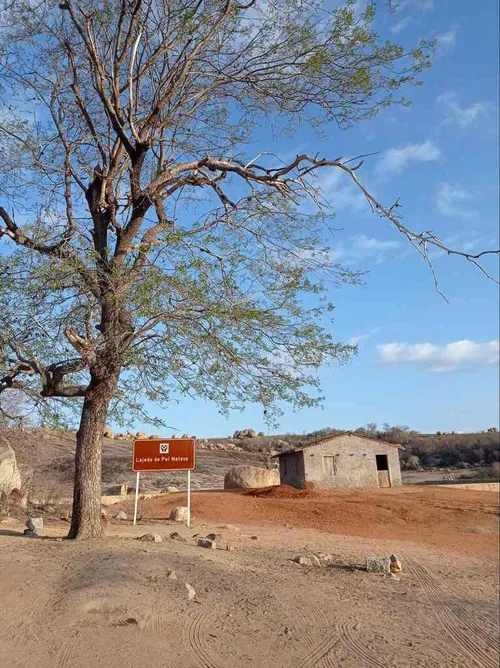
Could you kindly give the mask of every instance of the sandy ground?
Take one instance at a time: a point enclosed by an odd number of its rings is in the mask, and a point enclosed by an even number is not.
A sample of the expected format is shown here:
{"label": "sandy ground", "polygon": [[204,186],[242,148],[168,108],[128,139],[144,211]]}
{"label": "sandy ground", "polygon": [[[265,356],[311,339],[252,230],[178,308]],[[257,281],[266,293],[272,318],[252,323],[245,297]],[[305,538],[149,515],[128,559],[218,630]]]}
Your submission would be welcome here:
{"label": "sandy ground", "polygon": [[[413,486],[405,489],[289,495],[285,490],[253,495],[196,492],[193,497],[194,526],[190,529],[165,521],[171,507],[183,502],[183,495],[163,496],[141,503],[141,524],[134,528],[130,522],[111,523],[103,540],[79,542],[59,540],[69,526],[57,519],[46,520],[45,540],[22,537],[22,522],[10,519],[0,524],[0,665],[15,668],[248,668],[456,667],[498,668],[498,494]],[[367,555],[396,552],[405,571],[397,578],[368,573],[362,568]],[[303,568],[292,561],[296,553],[330,552],[333,563],[320,569]],[[195,539],[212,531],[220,534],[217,551],[197,547]],[[150,530],[165,537],[160,544],[135,539]],[[196,597],[189,601],[186,582],[196,590]],[[185,542],[168,538],[176,530]]]}

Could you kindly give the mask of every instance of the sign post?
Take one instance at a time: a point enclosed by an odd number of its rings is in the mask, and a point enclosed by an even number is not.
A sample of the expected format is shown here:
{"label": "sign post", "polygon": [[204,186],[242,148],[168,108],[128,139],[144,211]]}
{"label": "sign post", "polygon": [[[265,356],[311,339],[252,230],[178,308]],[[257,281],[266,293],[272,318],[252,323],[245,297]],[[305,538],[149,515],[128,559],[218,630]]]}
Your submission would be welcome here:
{"label": "sign post", "polygon": [[186,470],[188,474],[188,497],[187,502],[188,512],[187,527],[191,526],[191,471],[195,469],[196,447],[196,439],[187,438],[183,439],[157,439],[135,440],[133,446],[132,470],[136,473],[136,488],[134,512],[134,525],[136,524],[137,516],[139,489],[139,476],[141,471],[175,471]]}
{"label": "sign post", "polygon": [[139,480],[140,474],[138,471],[136,474],[136,487],[135,496],[134,515],[133,524],[136,525],[137,517],[138,502],[139,484]]}
{"label": "sign post", "polygon": [[187,506],[188,510],[187,517],[187,527],[189,528],[191,525],[191,470],[188,470],[188,487]]}

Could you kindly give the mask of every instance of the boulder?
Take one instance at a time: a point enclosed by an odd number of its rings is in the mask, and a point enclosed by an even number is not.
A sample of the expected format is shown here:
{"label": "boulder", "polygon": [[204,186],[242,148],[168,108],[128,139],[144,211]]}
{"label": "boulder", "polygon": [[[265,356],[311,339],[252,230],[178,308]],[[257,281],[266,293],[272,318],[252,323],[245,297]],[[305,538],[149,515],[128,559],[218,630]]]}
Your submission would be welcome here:
{"label": "boulder", "polygon": [[115,438],[115,433],[111,428],[107,427],[106,427],[103,432],[103,436],[106,438],[113,439]]}
{"label": "boulder", "polygon": [[366,568],[368,572],[387,573],[391,573],[391,561],[389,557],[368,557],[366,561]]}
{"label": "boulder", "polygon": [[162,493],[177,493],[180,491],[177,487],[173,486],[169,486],[162,491]]}
{"label": "boulder", "polygon": [[188,507],[174,507],[171,512],[169,518],[171,521],[182,522],[187,522],[188,518]]}
{"label": "boulder", "polygon": [[144,432],[137,432],[135,436],[135,439],[138,440],[146,440],[148,439],[148,435]]}
{"label": "boulder", "polygon": [[161,440],[163,437],[161,435],[153,434],[155,435],[150,435],[149,438],[151,440]]}
{"label": "boulder", "polygon": [[127,520],[127,515],[124,511],[120,511],[115,515],[115,519],[120,521]]}
{"label": "boulder", "polygon": [[35,517],[31,518],[28,518],[25,525],[29,531],[36,533],[43,531],[43,518],[41,517]]}
{"label": "boulder", "polygon": [[15,453],[10,445],[0,443],[0,493],[3,492],[8,496],[13,489],[21,489],[21,475],[17,463]]}
{"label": "boulder", "polygon": [[242,430],[236,430],[233,435],[233,439],[251,438],[255,438],[258,434],[252,429],[246,429]]}
{"label": "boulder", "polygon": [[275,469],[267,469],[245,465],[231,468],[226,474],[224,478],[224,489],[256,489],[274,486],[280,484],[280,480],[279,471]]}

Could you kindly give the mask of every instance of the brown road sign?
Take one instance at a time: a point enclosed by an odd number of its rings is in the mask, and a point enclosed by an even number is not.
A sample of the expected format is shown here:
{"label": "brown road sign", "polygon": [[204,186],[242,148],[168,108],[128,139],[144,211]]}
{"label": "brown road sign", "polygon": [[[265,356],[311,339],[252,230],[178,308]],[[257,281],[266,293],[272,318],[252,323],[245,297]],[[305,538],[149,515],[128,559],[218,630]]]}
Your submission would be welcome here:
{"label": "brown road sign", "polygon": [[193,470],[195,466],[196,439],[185,439],[165,439],[134,440],[132,468],[134,472],[145,471]]}

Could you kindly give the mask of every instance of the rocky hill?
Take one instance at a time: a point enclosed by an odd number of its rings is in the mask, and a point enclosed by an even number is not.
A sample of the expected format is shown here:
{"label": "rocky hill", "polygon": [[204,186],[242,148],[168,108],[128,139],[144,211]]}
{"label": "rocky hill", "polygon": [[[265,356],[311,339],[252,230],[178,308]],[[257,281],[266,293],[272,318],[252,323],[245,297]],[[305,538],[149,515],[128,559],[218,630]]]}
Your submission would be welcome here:
{"label": "rocky hill", "polygon": [[[15,451],[19,467],[24,481],[29,481],[31,495],[40,498],[52,498],[56,502],[58,498],[71,496],[74,467],[74,457],[76,442],[75,432],[42,428],[22,430],[12,429],[0,429],[0,442],[9,443]],[[196,469],[192,475],[192,484],[195,489],[222,488],[224,475],[230,467],[242,464],[265,467],[274,465],[266,454],[247,452],[240,446],[223,439],[210,441],[201,440],[198,444]],[[103,442],[102,481],[103,493],[113,493],[115,488],[124,484],[131,487],[135,485],[135,475],[131,467],[133,435],[129,441],[119,437],[109,438],[109,431]],[[176,486],[182,489],[186,487],[186,472],[181,472],[141,473],[141,491],[148,492],[159,491],[169,486]]]}

